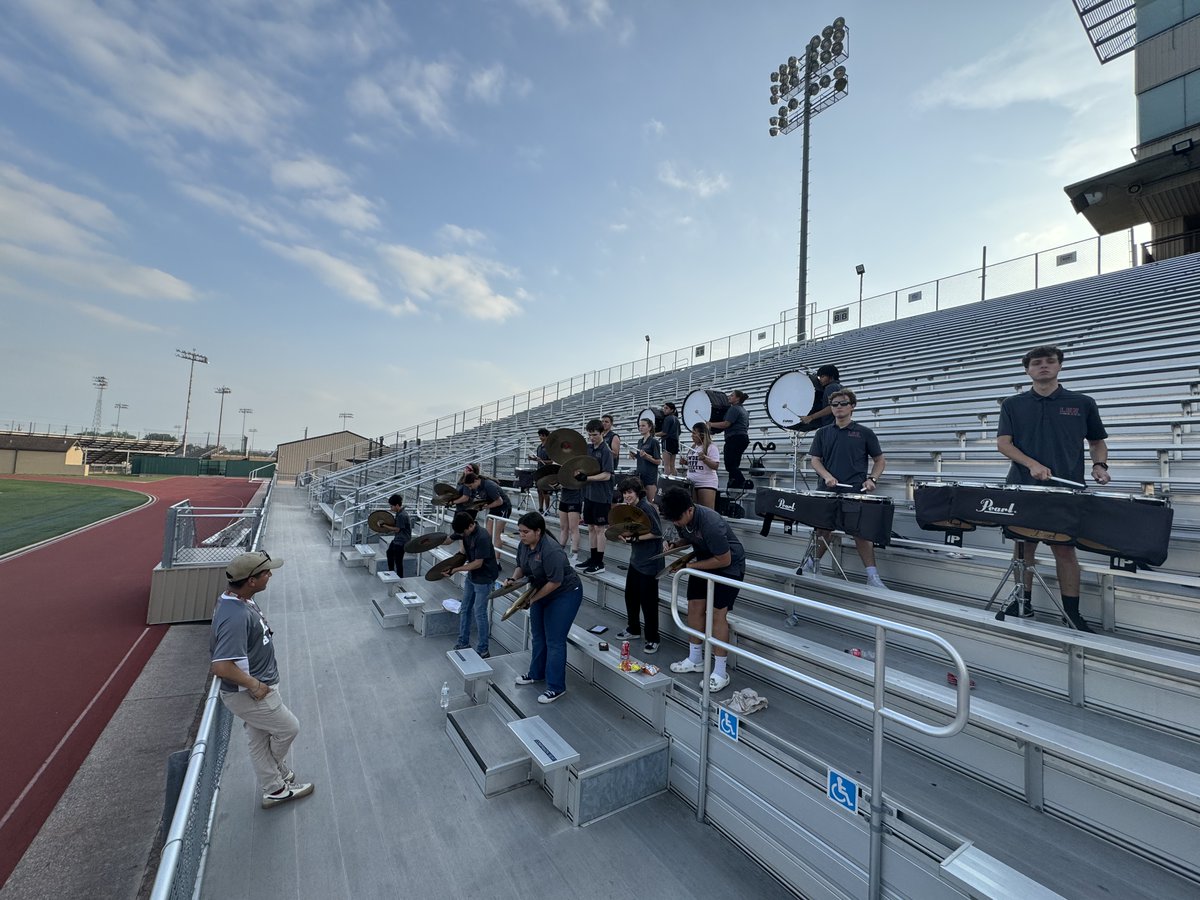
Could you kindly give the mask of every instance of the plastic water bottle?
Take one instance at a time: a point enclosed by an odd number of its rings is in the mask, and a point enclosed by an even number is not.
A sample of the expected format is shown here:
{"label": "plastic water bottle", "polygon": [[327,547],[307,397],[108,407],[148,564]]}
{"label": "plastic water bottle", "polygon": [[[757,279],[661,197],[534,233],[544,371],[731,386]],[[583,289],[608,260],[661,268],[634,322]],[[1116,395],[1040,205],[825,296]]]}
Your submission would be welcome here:
{"label": "plastic water bottle", "polygon": [[448,682],[444,682],[441,688],[440,695],[440,706],[443,710],[448,708],[449,702],[450,691]]}
{"label": "plastic water bottle", "polygon": [[876,654],[874,650],[866,649],[867,650],[855,647],[853,648],[849,648],[844,652],[846,652],[853,656],[867,660],[872,661],[876,659]]}

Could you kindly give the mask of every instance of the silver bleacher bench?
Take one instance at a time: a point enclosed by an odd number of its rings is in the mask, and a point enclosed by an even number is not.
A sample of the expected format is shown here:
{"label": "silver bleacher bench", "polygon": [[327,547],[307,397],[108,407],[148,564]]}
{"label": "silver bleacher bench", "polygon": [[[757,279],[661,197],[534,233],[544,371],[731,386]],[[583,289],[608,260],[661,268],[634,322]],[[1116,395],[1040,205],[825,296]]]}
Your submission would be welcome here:
{"label": "silver bleacher bench", "polygon": [[508,722],[507,726],[521,743],[529,754],[534,765],[540,772],[553,797],[555,808],[566,815],[568,766],[579,761],[581,755],[538,716]]}
{"label": "silver bleacher bench", "polygon": [[1063,900],[1060,895],[980,850],[972,842],[966,842],[941,863],[940,868],[945,879],[977,900],[1006,900],[1017,897],[1027,900]]}
{"label": "silver bleacher bench", "polygon": [[599,649],[599,644],[604,638],[591,633],[579,625],[572,625],[568,635],[568,663],[591,682],[598,685],[645,719],[661,734],[665,727],[665,697],[674,680],[663,672],[653,675],[637,672],[622,671],[619,667],[621,642],[608,641],[609,648],[606,652]]}
{"label": "silver bleacher bench", "polygon": [[[482,659],[473,648],[447,650],[447,657],[454,669],[462,679],[464,691],[471,699],[477,703],[483,702],[486,695],[488,679],[493,672],[493,668],[486,660]],[[480,683],[482,679],[482,690],[480,690]]]}

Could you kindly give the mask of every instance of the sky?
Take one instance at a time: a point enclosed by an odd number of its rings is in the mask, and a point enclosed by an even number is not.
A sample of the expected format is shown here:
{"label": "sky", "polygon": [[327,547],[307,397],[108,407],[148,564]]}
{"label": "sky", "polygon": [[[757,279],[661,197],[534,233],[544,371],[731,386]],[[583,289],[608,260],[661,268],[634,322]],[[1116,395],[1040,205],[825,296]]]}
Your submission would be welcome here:
{"label": "sky", "polygon": [[342,428],[378,436],[604,366],[654,354],[777,321],[796,299],[801,136],[768,136],[770,72],[838,15],[849,24],[849,94],[812,121],[809,296],[822,309],[857,299],[860,262],[867,296],[973,268],[986,244],[989,261],[1008,258],[1095,235],[1062,193],[1064,185],[1129,163],[1136,134],[1131,55],[1101,67],[1068,0],[722,3],[711,0],[276,0],[156,0],[5,0],[0,26],[0,427],[88,428],[96,404],[95,376],[105,376],[102,424],[136,432],[175,431],[184,421],[190,366],[175,351],[198,351],[188,425],[190,438],[215,435],[224,395],[223,443],[237,445],[244,419],[257,449]]}

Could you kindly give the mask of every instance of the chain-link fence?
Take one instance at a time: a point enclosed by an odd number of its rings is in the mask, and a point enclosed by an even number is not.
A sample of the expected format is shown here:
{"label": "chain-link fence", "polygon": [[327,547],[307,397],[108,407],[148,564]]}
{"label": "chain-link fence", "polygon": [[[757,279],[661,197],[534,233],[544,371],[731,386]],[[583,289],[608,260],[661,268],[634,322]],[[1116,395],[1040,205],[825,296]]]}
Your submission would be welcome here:
{"label": "chain-link fence", "polygon": [[163,568],[190,565],[206,565],[226,563],[239,553],[247,551],[260,533],[270,486],[269,482],[262,485],[245,508],[193,507],[189,500],[183,500],[168,508],[165,528],[162,561]]}

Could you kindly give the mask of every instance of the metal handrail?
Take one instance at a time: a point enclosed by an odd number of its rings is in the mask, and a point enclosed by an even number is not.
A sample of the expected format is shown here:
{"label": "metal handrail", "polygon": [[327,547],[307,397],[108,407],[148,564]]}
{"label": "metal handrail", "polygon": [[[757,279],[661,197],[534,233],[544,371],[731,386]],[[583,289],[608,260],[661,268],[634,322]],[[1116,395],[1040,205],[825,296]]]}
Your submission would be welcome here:
{"label": "metal handrail", "polygon": [[[882,896],[883,780],[884,723],[889,720],[930,737],[949,737],[961,731],[970,719],[970,677],[965,663],[958,651],[946,640],[933,632],[726,577],[709,571],[685,568],[672,575],[671,612],[675,623],[683,633],[699,639],[704,646],[704,672],[710,671],[713,647],[718,647],[735,656],[744,657],[776,673],[872,713],[872,776],[870,800],[869,898],[877,900]],[[868,700],[823,681],[716,638],[712,635],[714,584],[722,584],[875,628],[875,653],[872,700]],[[886,652],[888,631],[931,643],[945,651],[954,667],[957,678],[955,715],[947,725],[937,726],[918,720],[886,705]],[[692,629],[679,616],[679,580],[685,575],[707,581],[704,633]],[[702,689],[700,715],[702,721],[697,798],[697,819],[704,821],[707,786],[707,772],[711,706],[709,680],[705,678]]]}

